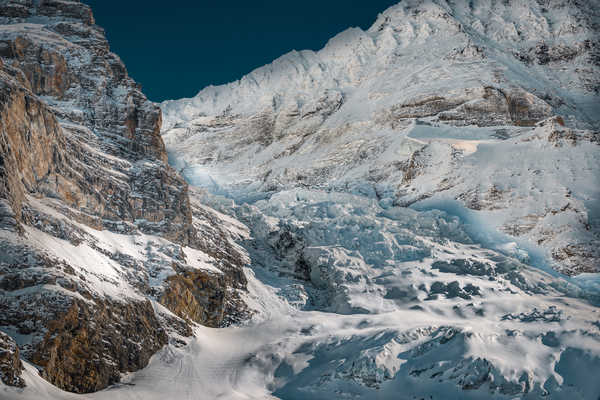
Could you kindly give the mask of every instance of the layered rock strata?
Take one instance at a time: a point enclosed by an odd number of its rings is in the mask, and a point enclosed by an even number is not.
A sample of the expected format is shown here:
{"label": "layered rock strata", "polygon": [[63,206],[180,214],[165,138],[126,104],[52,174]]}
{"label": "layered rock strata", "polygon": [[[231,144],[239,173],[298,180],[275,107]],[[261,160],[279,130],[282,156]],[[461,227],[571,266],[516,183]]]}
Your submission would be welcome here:
{"label": "layered rock strata", "polygon": [[110,49],[102,29],[95,24],[90,7],[77,1],[47,0],[4,0],[0,2],[0,247],[0,330],[17,339],[16,348],[11,341],[2,362],[2,380],[8,384],[21,385],[19,355],[39,368],[41,376],[60,388],[79,393],[96,391],[120,380],[120,374],[145,367],[153,354],[171,340],[181,341],[195,323],[217,327],[237,322],[249,316],[241,297],[246,284],[242,268],[248,261],[240,254],[228,232],[211,226],[200,234],[195,226],[219,217],[207,208],[202,215],[193,215],[187,183],[169,164],[161,136],[161,110],[144,96],[139,85],[130,78],[123,63]]}

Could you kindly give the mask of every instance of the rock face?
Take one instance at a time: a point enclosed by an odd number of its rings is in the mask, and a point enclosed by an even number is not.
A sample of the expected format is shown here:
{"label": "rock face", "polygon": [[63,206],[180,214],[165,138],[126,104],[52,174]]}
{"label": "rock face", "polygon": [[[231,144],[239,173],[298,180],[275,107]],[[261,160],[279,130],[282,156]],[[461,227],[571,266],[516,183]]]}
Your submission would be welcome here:
{"label": "rock face", "polygon": [[[80,125],[64,137],[56,141],[56,122],[49,119],[48,127],[39,120],[37,125],[51,131],[36,144],[41,154],[31,153],[24,157],[20,152],[28,150],[32,143],[11,143],[16,158],[27,164],[36,159],[36,176],[27,170],[29,190],[41,190],[59,198],[67,204],[98,220],[122,220],[134,223],[144,231],[162,234],[178,242],[189,244],[194,238],[186,183],[166,164],[166,154],[160,135],[161,114],[159,109],[145,98],[134,81],[128,77],[124,65],[110,50],[101,30],[95,26],[88,7],[82,4],[75,6],[88,11],[75,14],[71,18],[79,18],[67,23],[62,20],[72,14],[61,11],[66,6],[64,2],[42,2],[38,8],[32,8],[31,12],[47,18],[47,24],[33,24],[11,18],[12,25],[6,25],[1,35],[4,63],[19,72],[25,80],[27,88],[37,96],[46,96],[55,117]],[[96,141],[95,146],[110,156],[118,157],[130,164],[117,163],[95,154],[87,145],[89,140]],[[65,157],[66,146],[85,153],[79,163]],[[122,174],[108,174],[93,167],[95,161],[105,163],[104,168],[113,168]],[[54,176],[47,174],[48,164],[55,158],[63,158],[62,163],[51,167],[57,169]],[[16,128],[27,129],[27,121],[14,122]],[[16,110],[25,100],[14,98]],[[7,134],[17,139],[18,132],[8,129]],[[32,169],[31,165],[24,164],[18,167]],[[106,136],[112,139],[108,142],[101,140]],[[51,152],[62,154],[54,158]],[[46,178],[47,182],[33,181]]]}
{"label": "rock face", "polygon": [[23,368],[19,355],[19,350],[16,344],[12,338],[4,333],[0,332],[0,380],[5,384],[11,386],[22,387],[26,386],[23,380],[20,376]]}
{"label": "rock face", "polygon": [[168,286],[160,300],[162,304],[169,308],[177,315],[183,318],[187,318],[197,322],[204,322],[206,325],[216,327],[220,326],[223,320],[223,313],[224,309],[222,305],[224,301],[225,293],[223,289],[225,285],[220,276],[216,276],[200,271],[190,271],[183,274],[179,274],[168,278]]}
{"label": "rock face", "polygon": [[[190,182],[221,193],[262,192],[266,194],[296,188],[311,188],[365,195],[378,199],[385,208],[391,205],[422,207],[441,205],[499,222],[493,229],[514,236],[514,240],[538,247],[554,269],[571,275],[599,271],[600,226],[595,212],[600,201],[597,190],[599,165],[598,150],[600,69],[598,39],[599,16],[594,2],[544,1],[403,1],[381,13],[367,32],[354,27],[335,36],[321,51],[292,52],[228,85],[206,87],[193,98],[162,102],[165,121],[163,137],[171,157]],[[561,140],[560,148],[549,145],[558,137],[575,139]]]}
{"label": "rock face", "polygon": [[[42,104],[33,94],[16,79],[25,79],[18,70],[3,66],[2,75],[2,102],[1,106],[2,152],[2,197],[14,214],[15,222],[22,222],[22,208],[26,191],[36,189],[38,185],[38,180],[53,174],[62,164],[61,160],[65,142],[55,118],[46,105]],[[39,133],[33,137],[30,133],[32,127],[36,127]],[[58,161],[57,166],[53,165],[54,158]]]}
{"label": "rock face", "polygon": [[[23,358],[39,366],[43,377],[62,389],[80,393],[96,391],[120,380],[120,374],[145,367],[151,356],[173,337],[191,336],[194,322],[216,327],[238,322],[249,315],[239,293],[245,292],[246,282],[242,268],[248,261],[238,250],[229,231],[218,228],[219,215],[210,209],[193,214],[187,183],[167,162],[167,156],[161,136],[161,110],[144,96],[139,87],[129,76],[121,60],[110,51],[102,29],[95,24],[90,7],[77,1],[50,0],[34,1],[1,0],[0,5],[0,245],[0,330],[15,336]],[[2,362],[2,379],[9,384],[22,385],[17,348],[10,348]],[[200,236],[196,226],[204,226]]]}
{"label": "rock face", "polygon": [[83,301],[74,301],[58,319],[47,322],[47,331],[36,352],[31,355],[32,362],[43,368],[42,376],[55,385],[69,391],[80,392],[93,392],[119,381],[121,372],[131,372],[146,366],[151,356],[167,342],[167,334],[160,324],[149,301],[139,302],[118,303],[96,300],[93,306]]}

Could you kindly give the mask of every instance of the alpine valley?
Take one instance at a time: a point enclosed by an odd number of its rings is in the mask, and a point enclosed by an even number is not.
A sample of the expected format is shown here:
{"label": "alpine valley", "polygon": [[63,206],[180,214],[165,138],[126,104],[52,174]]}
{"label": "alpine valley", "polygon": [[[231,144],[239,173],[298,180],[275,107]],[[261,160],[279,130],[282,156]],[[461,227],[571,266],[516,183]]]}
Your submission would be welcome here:
{"label": "alpine valley", "polygon": [[194,98],[151,103],[130,77],[85,3],[66,0],[0,0],[0,399],[432,399],[600,399],[600,1],[594,0],[404,0],[378,15],[370,29],[351,28],[332,38],[321,51],[294,51],[230,84],[203,88]]}

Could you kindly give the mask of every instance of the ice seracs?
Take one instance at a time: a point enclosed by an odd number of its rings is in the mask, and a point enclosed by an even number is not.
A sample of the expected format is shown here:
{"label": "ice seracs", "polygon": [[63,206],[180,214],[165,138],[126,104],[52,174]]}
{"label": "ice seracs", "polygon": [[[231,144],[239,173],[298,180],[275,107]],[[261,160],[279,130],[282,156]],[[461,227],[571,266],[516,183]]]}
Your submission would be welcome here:
{"label": "ice seracs", "polygon": [[[596,384],[585,384],[567,372],[576,354],[591,354],[580,363],[598,369],[598,326],[580,310],[597,314],[596,278],[599,264],[598,175],[600,165],[598,141],[598,15],[588,3],[407,1],[385,10],[367,32],[354,27],[334,37],[321,51],[294,51],[228,85],[205,88],[193,98],[161,103],[165,118],[163,135],[171,163],[181,169],[189,182],[205,188],[204,202],[245,222],[252,237],[243,241],[258,277],[276,288],[277,293],[304,316],[306,311],[328,312],[321,321],[302,329],[298,346],[273,371],[274,395],[284,398],[347,396],[385,398],[431,396],[435,398],[588,397],[600,392]],[[578,349],[563,329],[567,320],[584,336],[587,350]],[[388,321],[390,327],[377,329],[377,321]]]}

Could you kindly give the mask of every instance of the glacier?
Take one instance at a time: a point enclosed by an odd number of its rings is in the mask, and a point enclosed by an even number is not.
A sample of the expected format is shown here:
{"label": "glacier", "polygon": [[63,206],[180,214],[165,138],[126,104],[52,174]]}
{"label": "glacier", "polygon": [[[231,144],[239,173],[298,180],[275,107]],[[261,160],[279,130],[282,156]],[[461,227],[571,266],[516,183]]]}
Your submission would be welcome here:
{"label": "glacier", "polygon": [[[302,189],[286,191],[250,204],[237,205],[228,198],[197,188],[194,198],[218,211],[222,226],[227,226],[247,251],[252,263],[245,271],[249,282],[246,302],[257,314],[246,324],[221,329],[196,326],[193,338],[181,338],[185,346],[168,345],[155,355],[147,368],[123,377],[122,382],[104,391],[75,397],[124,399],[203,398],[274,398],[291,399],[345,397],[476,399],[483,398],[593,398],[599,389],[593,376],[600,366],[598,331],[598,298],[572,283],[527,264],[526,252],[485,247],[471,238],[460,218],[439,210],[419,211],[401,207],[381,208],[376,199],[344,193],[334,193]],[[23,394],[2,393],[9,398],[76,398],[38,378],[33,367],[28,365],[24,377],[30,384]]]}
{"label": "glacier", "polygon": [[[75,395],[61,391],[39,377],[34,366],[26,363],[24,390],[0,386],[1,398],[108,399],[329,399],[334,398],[421,399],[597,399],[600,395],[600,156],[600,51],[597,38],[600,14],[598,1],[406,1],[381,13],[367,32],[354,27],[335,36],[321,51],[294,51],[230,84],[205,88],[194,97],[161,103],[164,119],[162,133],[171,164],[188,180],[193,207],[205,210],[244,256],[248,291],[241,296],[254,315],[248,321],[222,329],[194,325],[194,337],[179,337],[153,356],[147,368],[123,376],[121,383],[93,394]],[[104,246],[134,255],[120,236],[91,232]],[[202,254],[196,255],[197,268],[215,268]],[[156,237],[142,236],[139,241],[161,242]]]}

